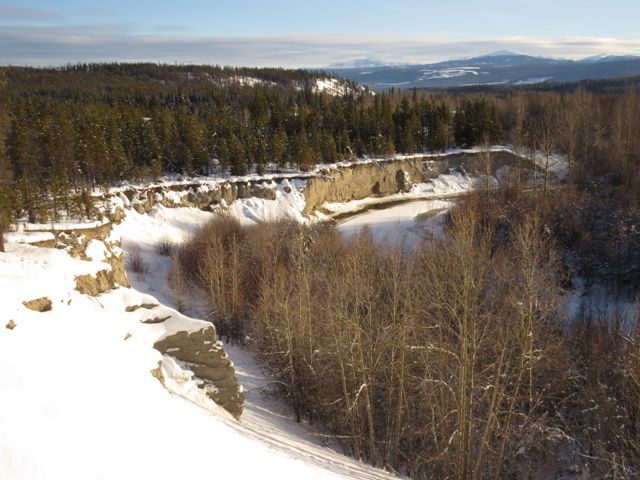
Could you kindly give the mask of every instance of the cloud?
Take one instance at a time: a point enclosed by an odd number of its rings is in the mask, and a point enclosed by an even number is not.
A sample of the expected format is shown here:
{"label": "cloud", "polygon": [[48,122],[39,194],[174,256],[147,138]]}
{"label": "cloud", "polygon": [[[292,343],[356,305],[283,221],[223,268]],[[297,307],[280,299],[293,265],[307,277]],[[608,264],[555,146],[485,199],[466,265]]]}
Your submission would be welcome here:
{"label": "cloud", "polygon": [[54,20],[62,19],[62,17],[59,13],[45,10],[7,5],[0,5],[0,19],[7,21],[23,21],[27,20],[31,21]]}
{"label": "cloud", "polygon": [[441,36],[427,36],[413,37],[353,35],[252,36],[199,36],[174,33],[141,35],[124,26],[109,24],[100,24],[70,27],[46,26],[5,25],[0,28],[0,64],[29,65],[58,65],[68,63],[102,61],[142,61],[261,66],[320,67],[334,62],[365,57],[371,57],[395,62],[426,63],[454,58],[467,57],[504,49],[515,50],[519,53],[574,58],[597,54],[628,54],[640,52],[640,38],[623,39],[591,37],[561,37],[557,38],[511,37],[478,39],[471,41],[454,40]]}
{"label": "cloud", "polygon": [[100,17],[111,17],[115,16],[117,12],[113,10],[102,8],[81,8],[74,11],[75,14],[87,16]]}

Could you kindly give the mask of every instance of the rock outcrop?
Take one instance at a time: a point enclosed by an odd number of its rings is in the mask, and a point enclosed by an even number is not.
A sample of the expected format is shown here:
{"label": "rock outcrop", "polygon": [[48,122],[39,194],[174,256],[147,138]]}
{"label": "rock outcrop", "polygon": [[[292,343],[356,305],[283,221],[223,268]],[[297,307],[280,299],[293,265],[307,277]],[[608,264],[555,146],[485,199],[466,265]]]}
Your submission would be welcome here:
{"label": "rock outcrop", "polygon": [[52,302],[49,298],[45,297],[39,298],[23,302],[23,304],[27,309],[38,312],[46,312],[52,310]]}
{"label": "rock outcrop", "polygon": [[181,362],[185,368],[192,371],[201,381],[199,387],[205,390],[208,397],[231,413],[234,417],[239,418],[243,410],[244,394],[235,377],[235,372],[233,367],[216,336],[215,328],[211,326],[194,332],[181,331],[155,343],[154,347],[163,354],[169,355]]}
{"label": "rock outcrop", "polygon": [[[270,180],[257,179],[250,180],[231,179],[227,181],[217,182],[210,182],[204,181],[152,187],[131,187],[118,193],[124,207],[115,207],[108,214],[111,221],[118,223],[124,216],[124,208],[131,208],[141,214],[149,212],[155,205],[159,204],[169,208],[184,207],[193,207],[205,210],[224,202],[228,204],[238,199],[254,197],[272,200],[276,198],[276,186],[286,178],[291,179],[291,175],[284,175]],[[106,199],[99,200],[104,203]]]}
{"label": "rock outcrop", "polygon": [[365,198],[373,195],[378,196],[387,196],[411,188],[411,178],[420,181],[423,177],[423,161],[420,157],[410,159],[392,160],[350,165],[329,170],[318,176],[309,179],[304,190],[306,204],[304,214],[310,214],[325,202],[346,202]]}
{"label": "rock outcrop", "polygon": [[[101,273],[99,278],[95,277],[93,281],[88,278],[77,278],[77,289],[83,293],[96,295],[116,286],[131,287],[125,270],[124,253],[121,249],[120,241],[111,235],[113,223],[105,223],[80,229],[55,229],[47,231],[54,235],[54,239],[33,243],[34,246],[49,248],[56,248],[67,251],[72,257],[84,260],[96,260],[108,263],[111,267],[110,272]],[[89,246],[93,241],[102,242],[104,253],[103,258],[98,259],[92,258],[89,252]]]}
{"label": "rock outcrop", "polygon": [[96,297],[100,294],[115,288],[116,284],[114,280],[113,272],[110,270],[100,270],[94,275],[80,275],[75,278],[76,285],[75,289],[83,294]]}

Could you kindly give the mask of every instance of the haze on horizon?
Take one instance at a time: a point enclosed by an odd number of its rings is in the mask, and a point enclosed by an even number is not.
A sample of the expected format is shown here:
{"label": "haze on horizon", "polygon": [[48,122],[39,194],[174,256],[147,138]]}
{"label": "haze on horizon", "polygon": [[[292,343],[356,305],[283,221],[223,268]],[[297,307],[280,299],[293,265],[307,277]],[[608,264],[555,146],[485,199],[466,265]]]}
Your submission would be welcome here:
{"label": "haze on horizon", "polygon": [[447,4],[432,1],[400,0],[393,2],[378,0],[344,2],[333,0],[315,3],[288,0],[227,2],[199,0],[179,2],[140,0],[135,2],[116,0],[107,3],[94,1],[64,0],[55,3],[39,0],[0,3],[0,64],[27,65],[58,65],[77,62],[136,61],[219,64],[254,66],[320,67],[333,63],[368,57],[390,62],[425,63],[484,54],[505,49],[525,54],[569,58],[578,58],[601,54],[640,54],[640,29],[637,25],[640,5],[625,1],[569,0],[562,2],[543,0],[533,3],[521,0],[476,2],[467,0]]}

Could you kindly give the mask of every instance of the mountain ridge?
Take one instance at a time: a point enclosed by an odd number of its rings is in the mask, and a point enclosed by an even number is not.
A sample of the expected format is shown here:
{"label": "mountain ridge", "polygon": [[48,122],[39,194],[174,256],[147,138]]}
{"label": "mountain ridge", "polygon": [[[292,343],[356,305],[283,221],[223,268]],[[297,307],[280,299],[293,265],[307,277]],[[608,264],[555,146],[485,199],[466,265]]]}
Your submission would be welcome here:
{"label": "mountain ridge", "polygon": [[373,90],[382,91],[392,88],[402,89],[413,88],[447,88],[480,85],[527,85],[548,82],[568,82],[592,79],[619,78],[640,75],[640,56],[628,55],[598,55],[576,60],[570,59],[542,57],[520,54],[505,50],[465,59],[457,59],[425,64],[408,64],[382,65],[383,61],[374,59],[365,59],[369,62],[360,64],[356,62],[351,64],[368,66],[348,66],[350,62],[344,62],[325,69],[344,78],[368,85]]}

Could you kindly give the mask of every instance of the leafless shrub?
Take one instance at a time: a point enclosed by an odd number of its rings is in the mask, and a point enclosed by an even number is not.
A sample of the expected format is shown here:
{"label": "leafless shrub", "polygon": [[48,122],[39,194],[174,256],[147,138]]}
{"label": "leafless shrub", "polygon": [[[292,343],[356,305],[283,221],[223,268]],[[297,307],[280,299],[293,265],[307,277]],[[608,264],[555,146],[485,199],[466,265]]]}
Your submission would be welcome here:
{"label": "leafless shrub", "polygon": [[[536,204],[523,193],[507,206],[483,193],[451,212],[446,239],[426,241],[414,254],[389,245],[381,249],[366,231],[352,241],[346,241],[331,227],[310,228],[287,222],[245,228],[223,216],[204,228],[176,259],[176,291],[186,271],[206,294],[219,333],[233,339],[250,333],[256,354],[275,380],[278,391],[289,400],[298,420],[309,419],[337,437],[352,456],[420,478],[492,478],[512,475],[531,476],[587,463],[556,454],[556,447],[564,451],[597,452],[603,460],[596,467],[615,464],[620,478],[638,466],[637,404],[638,397],[638,335],[627,332],[616,350],[612,334],[589,327],[583,334],[568,335],[560,323],[562,267],[546,227],[547,198]],[[575,416],[575,409],[587,410],[591,397],[599,404],[616,399],[606,418],[597,412]],[[535,457],[520,453],[534,433],[538,439]],[[597,436],[590,427],[601,425]]]}
{"label": "leafless shrub", "polygon": [[128,270],[138,274],[147,274],[149,270],[149,266],[144,259],[138,246],[133,246],[128,252],[126,260]]}
{"label": "leafless shrub", "polygon": [[189,288],[189,279],[185,270],[185,262],[183,258],[185,255],[185,250],[181,248],[172,248],[171,252],[173,256],[173,261],[168,273],[168,282],[172,289],[174,302],[178,311],[184,314],[187,304],[186,299]]}
{"label": "leafless shrub", "polygon": [[165,256],[170,256],[174,248],[173,242],[168,236],[164,236],[156,243],[155,250],[158,255]]}

